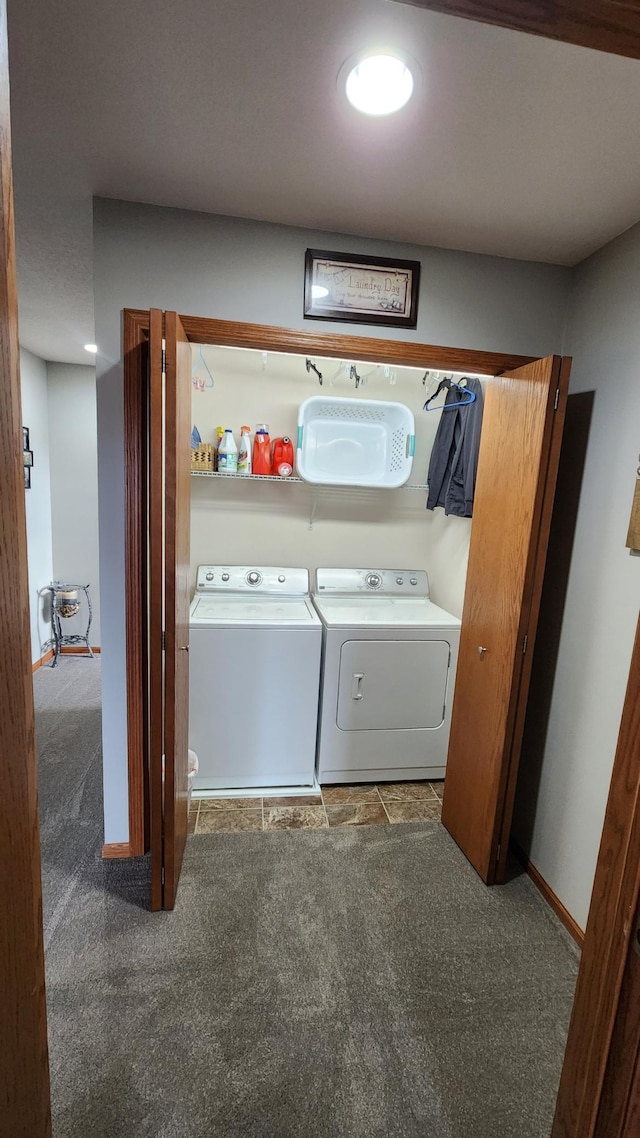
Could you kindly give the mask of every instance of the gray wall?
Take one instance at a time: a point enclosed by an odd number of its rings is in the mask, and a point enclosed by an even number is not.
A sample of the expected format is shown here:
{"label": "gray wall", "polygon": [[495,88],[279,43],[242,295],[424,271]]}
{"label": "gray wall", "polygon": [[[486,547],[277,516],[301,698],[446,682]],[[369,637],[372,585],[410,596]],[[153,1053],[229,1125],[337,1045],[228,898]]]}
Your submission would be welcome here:
{"label": "gray wall", "polygon": [[[398,330],[397,338],[461,347],[541,355],[560,351],[571,274],[565,268],[304,230],[183,211],[99,199],[94,202],[94,274],[97,358],[100,569],[102,607],[111,614],[102,627],[104,724],[105,842],[127,841],[126,694],[124,611],[124,555],[123,416],[121,346],[121,310],[126,307],[175,309],[186,314],[318,330],[363,334],[362,326],[305,321],[302,316],[303,254],[308,246],[415,259],[423,264],[418,328],[410,335]],[[366,326],[363,333],[389,338],[394,330]]]}
{"label": "gray wall", "polygon": [[[81,584],[90,583],[94,614],[90,637],[92,645],[100,645],[100,615],[99,592],[96,387],[94,367],[50,362],[47,367],[50,451],[51,505],[54,574],[57,579]],[[65,633],[84,633],[86,626],[86,609],[82,613],[65,621]]]}
{"label": "gray wall", "polygon": [[50,488],[47,374],[45,361],[22,348],[20,354],[22,411],[22,423],[30,430],[30,446],[34,456],[34,466],[31,473],[31,489],[25,492],[31,628],[31,645],[32,663],[40,659],[42,642],[49,639],[51,632],[49,620],[49,593],[42,593],[43,588],[53,580],[51,500]]}
{"label": "gray wall", "polygon": [[595,391],[595,396],[544,757],[539,787],[525,786],[519,789],[515,826],[516,837],[533,829],[529,851],[532,862],[584,930],[587,916],[640,600],[640,558],[624,548],[640,450],[640,226],[636,226],[581,264],[577,269],[563,350],[573,357],[571,391]]}

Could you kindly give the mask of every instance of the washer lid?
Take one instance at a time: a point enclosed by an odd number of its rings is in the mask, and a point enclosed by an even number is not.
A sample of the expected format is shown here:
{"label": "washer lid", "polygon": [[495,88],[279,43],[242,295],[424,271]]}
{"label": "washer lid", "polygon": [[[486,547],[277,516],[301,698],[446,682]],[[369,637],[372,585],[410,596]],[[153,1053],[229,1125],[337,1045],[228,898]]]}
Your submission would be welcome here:
{"label": "washer lid", "polygon": [[372,597],[368,596],[354,597],[319,597],[314,593],[313,601],[325,624],[332,627],[384,626],[389,627],[436,627],[454,629],[459,629],[461,623],[459,619],[425,598]]}
{"label": "washer lid", "polygon": [[190,626],[233,625],[255,627],[308,627],[320,624],[316,614],[309,602],[304,599],[290,599],[254,596],[249,597],[216,595],[195,596],[190,609]]}

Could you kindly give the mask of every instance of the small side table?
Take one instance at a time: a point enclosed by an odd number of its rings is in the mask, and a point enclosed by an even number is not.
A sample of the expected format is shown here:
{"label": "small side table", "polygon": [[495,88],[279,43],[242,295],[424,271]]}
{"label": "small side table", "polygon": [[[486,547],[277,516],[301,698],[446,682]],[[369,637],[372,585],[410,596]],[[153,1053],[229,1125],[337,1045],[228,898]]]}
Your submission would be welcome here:
{"label": "small side table", "polygon": [[[90,658],[96,659],[88,639],[92,622],[92,607],[89,584],[78,585],[55,581],[46,587],[51,592],[51,616],[52,638],[43,645],[44,650],[53,647],[54,655],[50,668],[56,667],[62,647],[81,645],[86,647]],[[87,625],[85,634],[63,634],[62,621],[78,613],[81,609],[82,602],[79,596],[82,592],[86,600],[87,610]]]}

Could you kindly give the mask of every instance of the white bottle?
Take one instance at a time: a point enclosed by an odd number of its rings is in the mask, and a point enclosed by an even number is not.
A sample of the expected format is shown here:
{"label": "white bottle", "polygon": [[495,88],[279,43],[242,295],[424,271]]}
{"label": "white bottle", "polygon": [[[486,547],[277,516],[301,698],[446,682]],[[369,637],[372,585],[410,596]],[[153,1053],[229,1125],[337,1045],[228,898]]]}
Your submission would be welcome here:
{"label": "white bottle", "polygon": [[252,468],[252,441],[249,426],[242,426],[241,430],[237,466],[238,473],[247,474],[251,474]]}
{"label": "white bottle", "polygon": [[237,472],[238,462],[238,449],[231,429],[226,429],[218,449],[218,471],[222,473],[230,473]]}

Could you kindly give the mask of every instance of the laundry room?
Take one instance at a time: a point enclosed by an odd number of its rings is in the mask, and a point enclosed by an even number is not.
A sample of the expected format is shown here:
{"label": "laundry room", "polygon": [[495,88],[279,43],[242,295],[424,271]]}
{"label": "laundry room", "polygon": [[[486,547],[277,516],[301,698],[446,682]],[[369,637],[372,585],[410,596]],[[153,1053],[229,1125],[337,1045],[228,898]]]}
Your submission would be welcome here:
{"label": "laundry room", "polygon": [[[482,416],[484,379],[438,369],[405,367],[366,361],[192,344],[191,533],[191,588],[196,590],[190,640],[190,744],[198,758],[191,825],[199,832],[265,822],[269,826],[345,824],[431,819],[439,807],[449,733]],[[310,592],[315,602],[330,594],[347,598],[351,589],[370,608],[343,637],[339,655],[360,641],[365,655],[377,654],[362,671],[344,661],[332,678],[328,632],[320,660],[320,629],[308,631],[309,659],[302,626],[293,634],[291,602],[287,630],[273,631],[270,646],[264,629],[248,628],[258,603]],[[243,747],[232,756],[216,728],[220,706],[244,723]],[[208,620],[223,611],[222,623],[210,629],[201,617],[208,602]],[[453,466],[467,499],[452,497]],[[333,684],[345,706],[335,726]],[[427,499],[427,475],[435,443],[436,452]],[[244,812],[224,814],[226,801]],[[267,464],[259,451],[266,440]]]}

